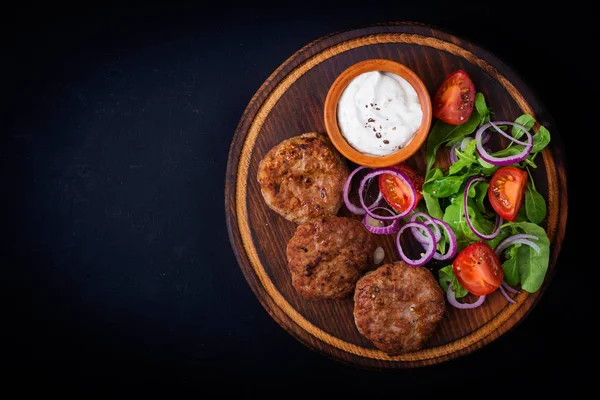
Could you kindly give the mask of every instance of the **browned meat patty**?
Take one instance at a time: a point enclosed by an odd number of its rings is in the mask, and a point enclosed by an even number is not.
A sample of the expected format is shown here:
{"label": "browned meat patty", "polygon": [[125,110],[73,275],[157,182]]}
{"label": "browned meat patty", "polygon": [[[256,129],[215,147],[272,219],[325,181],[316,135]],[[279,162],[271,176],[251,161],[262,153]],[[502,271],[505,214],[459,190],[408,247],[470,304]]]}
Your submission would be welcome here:
{"label": "browned meat patty", "polygon": [[260,162],[257,177],[263,197],[270,208],[287,219],[298,224],[306,222],[310,219],[328,215],[336,215],[342,204],[343,200],[342,193],[344,184],[349,174],[349,170],[345,161],[333,146],[327,137],[316,133],[305,133],[282,142],[271,149]]}
{"label": "browned meat patty", "polygon": [[373,271],[368,273],[358,281],[354,295],[354,316],[356,325],[360,333],[373,342],[375,346],[389,355],[393,356],[415,351],[421,349],[434,332],[445,312],[445,305],[444,294],[433,275],[429,270],[423,267],[412,267],[402,262],[397,262],[384,265]]}
{"label": "browned meat patty", "polygon": [[359,221],[345,217],[327,216],[319,218],[298,226],[294,235],[288,243],[286,252],[293,285],[299,294],[308,299],[317,299],[340,298],[351,294],[359,277],[369,268],[369,262],[372,258],[375,246],[372,236]]}

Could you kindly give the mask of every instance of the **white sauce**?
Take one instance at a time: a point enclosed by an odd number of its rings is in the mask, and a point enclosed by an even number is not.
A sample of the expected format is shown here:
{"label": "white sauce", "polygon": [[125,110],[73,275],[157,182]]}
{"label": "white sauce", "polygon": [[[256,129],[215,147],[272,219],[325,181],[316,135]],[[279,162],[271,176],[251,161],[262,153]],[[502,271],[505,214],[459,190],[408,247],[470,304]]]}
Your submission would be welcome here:
{"label": "white sauce", "polygon": [[423,114],[417,93],[410,83],[398,75],[387,72],[372,71],[360,75],[353,79],[343,92],[340,98],[337,109],[338,124],[341,132],[350,145],[360,152],[371,155],[382,156],[391,154],[408,145],[416,133],[422,122]]}

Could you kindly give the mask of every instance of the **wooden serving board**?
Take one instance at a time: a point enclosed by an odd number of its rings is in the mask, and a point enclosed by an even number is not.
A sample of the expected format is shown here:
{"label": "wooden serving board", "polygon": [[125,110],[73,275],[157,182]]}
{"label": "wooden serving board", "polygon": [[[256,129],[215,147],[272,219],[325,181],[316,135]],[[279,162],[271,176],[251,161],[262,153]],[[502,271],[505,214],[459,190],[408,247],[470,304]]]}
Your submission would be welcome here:
{"label": "wooden serving board", "polygon": [[[225,207],[231,244],[248,283],[264,307],[277,322],[306,346],[343,362],[367,367],[384,368],[408,368],[437,363],[467,354],[489,343],[512,328],[530,312],[549,283],[554,271],[566,227],[567,203],[566,178],[559,137],[551,118],[527,86],[503,63],[485,50],[457,37],[422,25],[398,23],[373,26],[335,34],[319,39],[303,48],[289,58],[265,81],[248,105],[237,128],[230,150],[226,180]],[[426,347],[420,351],[390,358],[360,335],[354,324],[352,297],[339,300],[309,301],[298,295],[292,287],[285,254],[286,246],[297,226],[272,212],[264,203],[256,177],[258,164],[269,149],[283,140],[302,133],[315,131],[324,133],[323,106],[329,88],[339,73],[354,63],[370,58],[386,58],[405,64],[419,75],[432,95],[446,76],[458,69],[463,69],[471,76],[477,90],[484,94],[495,120],[513,120],[523,113],[532,113],[552,134],[552,144],[538,158],[534,177],[538,191],[546,198],[549,212],[544,224],[551,242],[550,269],[541,290],[532,294],[522,291],[515,297],[516,304],[510,305],[498,291],[488,296],[484,305],[474,310],[458,310],[448,305],[446,315]],[[376,237],[377,243],[385,249],[385,264],[399,259],[393,243],[394,235]],[[424,146],[408,162],[423,173],[425,168]],[[351,216],[343,206],[339,215]],[[438,162],[447,162],[445,154]]]}

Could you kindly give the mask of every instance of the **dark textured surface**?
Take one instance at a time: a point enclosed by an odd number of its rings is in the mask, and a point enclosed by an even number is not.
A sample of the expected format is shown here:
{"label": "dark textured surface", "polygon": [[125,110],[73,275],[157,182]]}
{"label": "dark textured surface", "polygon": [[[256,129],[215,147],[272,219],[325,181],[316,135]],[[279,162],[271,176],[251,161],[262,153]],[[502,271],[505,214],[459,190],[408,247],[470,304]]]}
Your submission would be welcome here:
{"label": "dark textured surface", "polygon": [[[446,2],[406,5],[398,3],[368,12],[352,7],[325,9],[304,3],[293,9],[225,5],[212,9],[149,5],[117,9],[107,4],[66,7],[55,4],[42,7],[22,5],[1,16],[9,32],[4,59],[1,154],[4,207],[2,260],[4,296],[8,310],[2,328],[11,357],[7,365],[13,375],[34,384],[138,385],[139,389],[165,384],[184,384],[199,387],[263,389],[276,386],[311,392],[314,384],[323,384],[323,391],[340,390],[339,382],[376,383],[370,394],[416,390],[427,393],[469,393],[473,385],[484,391],[492,376],[508,393],[520,384],[527,393],[541,393],[544,387],[581,388],[586,372],[582,365],[589,343],[579,330],[590,316],[591,291],[583,289],[582,264],[571,262],[574,252],[569,225],[557,273],[534,312],[515,330],[467,357],[433,367],[397,372],[374,372],[347,367],[308,350],[279,327],[262,308],[247,285],[231,251],[224,222],[223,191],[227,154],[233,133],[246,104],[267,76],[290,55],[312,40],[334,31],[387,20],[413,20],[430,23],[477,43],[506,61],[538,94],[562,133],[567,153],[569,182],[576,177],[579,160],[572,156],[582,112],[578,94],[583,92],[587,63],[574,64],[583,58],[576,44],[586,41],[585,9],[572,3],[554,10],[508,3],[458,7]],[[569,222],[583,217],[572,200],[580,191],[570,183]],[[563,379],[566,367],[574,378]]]}

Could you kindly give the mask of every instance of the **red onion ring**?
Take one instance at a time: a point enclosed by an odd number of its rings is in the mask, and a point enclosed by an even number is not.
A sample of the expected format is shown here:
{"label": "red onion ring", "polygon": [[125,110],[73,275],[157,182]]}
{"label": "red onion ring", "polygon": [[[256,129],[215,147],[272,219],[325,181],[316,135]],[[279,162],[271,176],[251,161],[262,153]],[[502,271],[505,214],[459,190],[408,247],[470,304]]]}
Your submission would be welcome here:
{"label": "red onion ring", "polygon": [[[374,226],[370,223],[369,219],[374,219],[380,222],[384,222],[376,218],[373,218],[368,215],[365,215],[362,222],[365,227],[369,232],[380,235],[396,233],[400,229],[399,219],[393,220],[391,224],[387,226],[379,227]],[[371,209],[371,211],[384,210],[391,214],[395,213],[391,210],[384,207],[376,207]]]}
{"label": "red onion ring", "polygon": [[[415,222],[418,217],[422,217],[426,220],[425,224],[433,227],[433,229],[436,245],[441,239],[441,233],[437,225],[434,221],[434,218],[422,212],[416,212],[411,215],[410,222]],[[417,227],[412,227],[411,231],[419,243],[423,244],[430,242],[429,238],[424,235]],[[421,222],[420,220],[416,222]]]}
{"label": "red onion ring", "polygon": [[450,240],[448,249],[446,253],[442,255],[437,251],[433,253],[433,258],[437,260],[447,260],[452,258],[456,255],[457,251],[457,244],[456,237],[450,226],[444,221],[433,217],[434,222],[442,227],[447,233]]}
{"label": "red onion ring", "polygon": [[498,236],[500,230],[500,226],[503,220],[499,215],[496,215],[496,220],[493,232],[490,234],[485,234],[480,232],[476,230],[471,221],[468,211],[468,194],[469,190],[473,183],[481,181],[488,181],[482,177],[471,177],[467,182],[464,193],[463,206],[463,210],[466,221],[469,227],[475,235],[482,239],[487,240],[493,239]]}
{"label": "red onion ring", "polygon": [[[521,141],[517,139],[500,129],[497,125],[490,121],[489,124],[499,133],[515,143],[519,144],[523,146],[527,146],[531,143],[528,143]],[[507,124],[506,121],[500,121],[498,124],[503,125]]]}
{"label": "red onion ring", "polygon": [[518,234],[509,237],[505,239],[496,246],[495,251],[498,256],[500,256],[501,252],[510,246],[519,243],[523,244],[528,245],[534,249],[538,254],[541,248],[535,243],[528,239],[538,240],[538,236],[527,234]]}
{"label": "red onion ring", "polygon": [[[504,132],[490,121],[479,128],[475,134],[476,148],[479,155],[482,159],[492,165],[501,166],[509,165],[521,162],[528,156],[533,146],[533,139],[531,133],[523,126],[517,123],[506,121],[497,121],[497,125],[510,125],[515,126],[524,131],[528,139],[527,143],[521,141]],[[482,135],[489,127],[493,127],[504,136],[513,142],[521,144],[525,146],[522,152],[513,156],[501,157],[496,157],[491,155],[483,148]]]}
{"label": "red onion ring", "polygon": [[[346,181],[343,190],[343,196],[344,202],[348,210],[352,213],[358,215],[363,215],[366,213],[363,208],[358,207],[351,203],[349,199],[349,193],[352,179],[356,174],[362,170],[368,168],[364,166],[360,166],[351,172]],[[376,207],[382,199],[382,194],[380,190],[378,196],[373,204],[368,207],[370,208]]]}
{"label": "red onion ring", "polygon": [[516,304],[516,303],[508,294],[502,285],[498,287],[499,288],[502,294],[507,300],[509,303]]}
{"label": "red onion ring", "polygon": [[454,290],[451,282],[446,293],[447,300],[450,304],[457,308],[462,309],[473,309],[478,307],[482,305],[486,297],[485,295],[481,296],[473,303],[462,303],[458,302],[455,296]]}
{"label": "red onion ring", "polygon": [[[405,217],[412,212],[416,205],[416,198],[417,196],[416,191],[409,177],[403,172],[399,170],[391,168],[380,168],[370,172],[364,176],[360,183],[359,190],[359,199],[362,207],[365,213],[378,220],[383,220],[381,221],[399,219]],[[390,217],[386,217],[374,214],[364,203],[363,194],[367,180],[383,174],[390,174],[398,178],[409,187],[411,195],[411,200],[409,205],[405,211]]]}
{"label": "red onion ring", "polygon": [[505,290],[509,292],[514,294],[518,294],[519,292],[519,291],[515,289],[510,286],[504,281],[503,281],[501,285]]}
{"label": "red onion ring", "polygon": [[[396,244],[397,248],[400,258],[404,261],[409,265],[414,266],[421,266],[425,264],[430,261],[433,255],[435,248],[435,244],[433,231],[429,227],[423,223],[419,222],[408,222],[399,230],[396,239]],[[400,238],[402,234],[406,229],[412,227],[417,227],[426,231],[429,239],[428,247],[422,255],[420,259],[414,260],[411,259],[406,256],[403,251],[400,242]]]}

